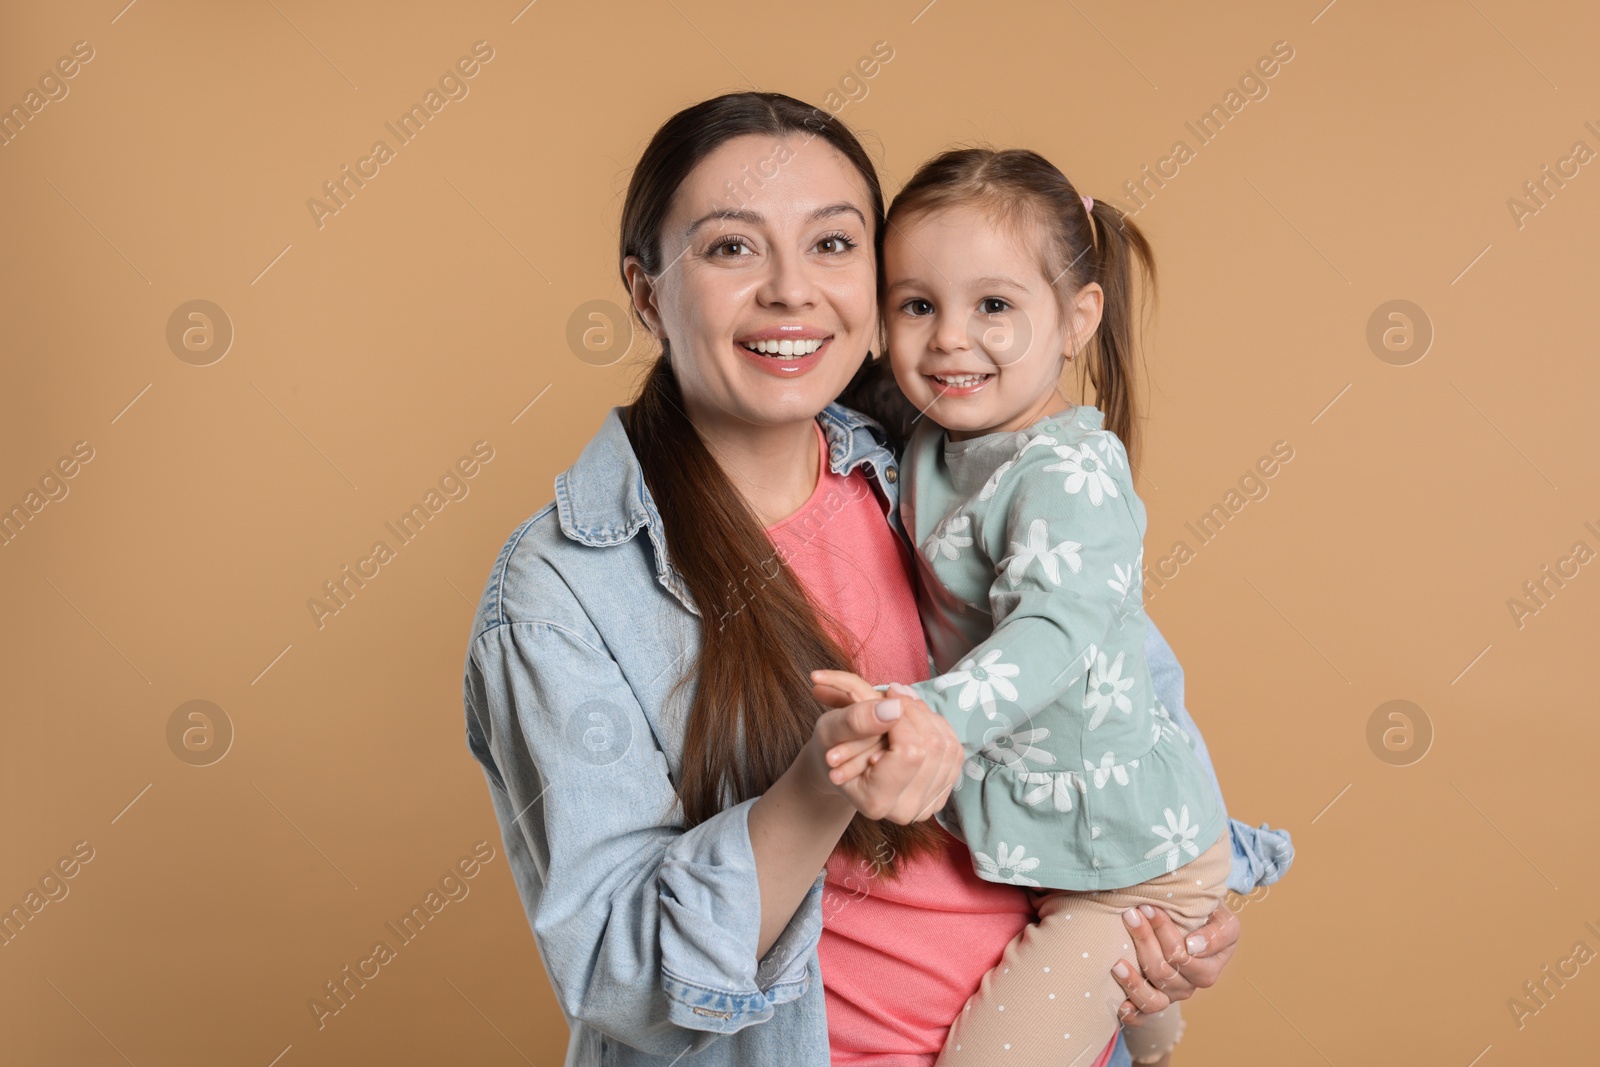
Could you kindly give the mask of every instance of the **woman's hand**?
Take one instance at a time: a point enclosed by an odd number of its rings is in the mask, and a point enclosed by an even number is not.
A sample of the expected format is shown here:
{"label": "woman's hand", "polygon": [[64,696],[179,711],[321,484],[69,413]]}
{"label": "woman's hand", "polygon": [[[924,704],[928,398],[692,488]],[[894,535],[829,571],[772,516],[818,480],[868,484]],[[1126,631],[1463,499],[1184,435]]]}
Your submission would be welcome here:
{"label": "woman's hand", "polygon": [[824,754],[844,745],[856,754],[847,761],[836,756],[829,766],[828,787],[844,794],[863,815],[904,825],[926,819],[942,807],[958,777],[964,752],[951,724],[912,696],[885,696],[847,672],[814,671],[814,692],[823,703],[849,702],[824,712],[817,722],[812,740]]}
{"label": "woman's hand", "polygon": [[1241,926],[1238,916],[1224,905],[1213,912],[1207,925],[1186,936],[1162,908],[1145,905],[1124,912],[1123,921],[1134,943],[1139,967],[1136,972],[1127,961],[1119,961],[1111,971],[1128,996],[1118,1010],[1118,1019],[1131,1026],[1141,1026],[1145,1016],[1160,1011],[1172,1003],[1190,998],[1197,989],[1213,985],[1230,959],[1239,938]]}

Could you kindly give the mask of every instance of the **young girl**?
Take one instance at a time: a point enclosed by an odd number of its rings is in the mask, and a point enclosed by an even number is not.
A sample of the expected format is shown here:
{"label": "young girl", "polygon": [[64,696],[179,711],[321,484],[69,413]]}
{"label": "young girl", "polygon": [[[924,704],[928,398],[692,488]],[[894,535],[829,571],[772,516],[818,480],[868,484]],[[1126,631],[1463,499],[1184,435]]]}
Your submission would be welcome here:
{"label": "young girl", "polygon": [[[1089,1065],[1114,1034],[1122,995],[1108,968],[1130,949],[1121,914],[1142,904],[1161,905],[1188,931],[1199,928],[1222,901],[1231,853],[1225,817],[1198,756],[1155,697],[1145,660],[1141,576],[1145,510],[1133,489],[1134,260],[1153,281],[1154,263],[1146,238],[1115,207],[1080,196],[1062,172],[1034,152],[974,150],[947,152],[923,166],[891,205],[883,252],[882,302],[893,372],[902,391],[924,414],[907,445],[902,519],[919,550],[919,603],[937,676],[908,690],[951,721],[966,743],[965,777],[938,818],[968,843],[980,877],[1040,888],[1039,922],[1014,939],[951,1029],[939,1064]],[[1085,355],[1098,406],[1073,405],[1058,391],[1062,371]],[[879,756],[860,745],[835,748],[840,777],[853,776]],[[852,673],[818,671],[817,681],[871,700],[874,688]],[[1158,1060],[1177,1038],[1172,1031],[1141,1034],[1140,1060]]]}

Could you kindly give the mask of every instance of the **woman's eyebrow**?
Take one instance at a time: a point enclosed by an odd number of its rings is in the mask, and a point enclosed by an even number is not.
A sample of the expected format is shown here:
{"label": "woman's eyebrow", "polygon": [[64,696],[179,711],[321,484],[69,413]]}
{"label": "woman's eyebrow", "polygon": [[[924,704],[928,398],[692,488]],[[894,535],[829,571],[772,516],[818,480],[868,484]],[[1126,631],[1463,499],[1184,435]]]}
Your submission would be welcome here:
{"label": "woman's eyebrow", "polygon": [[[715,210],[704,215],[692,222],[685,232],[685,238],[690,238],[697,229],[708,222],[719,221],[735,221],[755,226],[765,224],[766,218],[758,212],[745,209],[728,208]],[[846,202],[840,202],[815,209],[807,217],[807,222],[814,222],[844,214],[854,214],[865,228],[866,222],[865,216],[856,205]]]}

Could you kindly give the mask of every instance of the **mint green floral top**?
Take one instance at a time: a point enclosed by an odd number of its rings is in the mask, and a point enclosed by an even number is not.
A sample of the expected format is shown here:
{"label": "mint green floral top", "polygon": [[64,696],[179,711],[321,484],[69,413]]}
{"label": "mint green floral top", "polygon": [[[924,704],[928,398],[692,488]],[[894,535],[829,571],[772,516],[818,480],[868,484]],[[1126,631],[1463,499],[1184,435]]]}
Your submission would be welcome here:
{"label": "mint green floral top", "polygon": [[910,440],[902,469],[910,473],[900,514],[919,549],[919,604],[937,676],[911,688],[956,727],[967,752],[963,776],[938,819],[971,847],[977,873],[989,881],[1079,890],[1127,887],[1176,869],[1218,840],[1228,823],[1193,744],[1156,697],[1144,655],[1146,628],[1141,581],[1145,509],[1134,492],[1125,449],[1094,406],[1081,405],[1016,432],[998,432],[954,443],[930,420],[922,420]]}

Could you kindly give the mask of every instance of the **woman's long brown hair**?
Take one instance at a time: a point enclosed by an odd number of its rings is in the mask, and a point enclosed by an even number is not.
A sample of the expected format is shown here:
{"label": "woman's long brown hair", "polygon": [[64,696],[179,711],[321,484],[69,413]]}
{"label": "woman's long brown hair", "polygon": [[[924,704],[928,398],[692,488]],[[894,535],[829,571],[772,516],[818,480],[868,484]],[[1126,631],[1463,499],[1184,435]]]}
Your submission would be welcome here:
{"label": "woman's long brown hair", "polygon": [[[1143,291],[1154,297],[1156,273],[1153,251],[1147,239],[1127,215],[1112,204],[1097,200],[1087,212],[1074,184],[1042,155],[1026,149],[967,148],[948,151],[923,164],[893,200],[887,225],[896,225],[922,212],[968,203],[993,211],[1001,221],[1041,230],[1048,237],[1043,246],[1045,276],[1052,280],[1060,304],[1086,284],[1096,281],[1105,293],[1101,321],[1088,345],[1087,373],[1107,429],[1118,436],[1133,464],[1138,449],[1135,377],[1135,360],[1138,299]],[[1147,289],[1135,289],[1135,273],[1141,267]]]}
{"label": "woman's long brown hair", "polygon": [[[831,635],[803,588],[687,416],[666,341],[622,420],[660,517],[672,565],[683,579],[700,618],[702,647],[678,685],[694,682],[678,791],[686,825],[695,826],[731,805],[764,793],[787,769],[810,738],[822,707],[811,693],[811,669],[855,669],[850,656]],[[884,205],[874,166],[856,138],[833,116],[780,93],[736,93],[715,98],[678,112],[657,131],[632,175],[622,214],[620,258],[635,257],[652,278],[664,268],[660,232],[677,190],[701,160],[731,138],[750,135],[821,140],[841,153],[860,174],[871,194],[875,231],[882,228]],[[867,819],[858,813],[840,842],[848,854],[892,875],[896,860],[931,850],[939,842],[939,830],[929,821],[906,826]]]}

